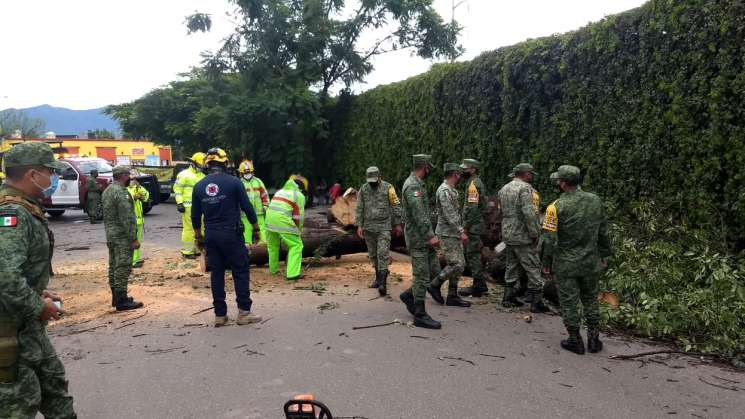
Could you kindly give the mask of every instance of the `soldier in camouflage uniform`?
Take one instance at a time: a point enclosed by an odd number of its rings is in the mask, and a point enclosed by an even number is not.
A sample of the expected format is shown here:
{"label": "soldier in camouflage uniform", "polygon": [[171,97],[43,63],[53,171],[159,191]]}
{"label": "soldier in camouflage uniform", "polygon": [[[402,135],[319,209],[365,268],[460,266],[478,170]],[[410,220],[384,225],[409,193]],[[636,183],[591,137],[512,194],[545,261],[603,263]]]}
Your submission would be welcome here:
{"label": "soldier in camouflage uniform", "polygon": [[561,348],[584,355],[585,349],[580,332],[581,319],[580,314],[580,301],[588,329],[588,338],[587,351],[594,353],[602,351],[602,343],[599,338],[599,311],[597,298],[599,273],[607,266],[607,260],[611,255],[611,248],[607,230],[607,221],[602,201],[597,195],[579,190],[578,186],[581,180],[580,171],[576,166],[560,166],[558,173],[559,184],[563,192],[559,199],[548,207],[543,225],[544,246],[543,257],[543,271],[548,275],[553,273],[558,281],[563,320],[569,334],[569,339],[561,341]]}
{"label": "soldier in camouflage uniform", "polygon": [[521,163],[514,168],[510,176],[514,178],[497,193],[502,215],[502,238],[506,245],[506,257],[505,290],[502,303],[505,307],[522,306],[522,302],[517,299],[515,286],[519,279],[521,273],[525,273],[528,279],[528,293],[531,300],[531,311],[537,313],[549,311],[542,299],[543,281],[537,247],[540,235],[539,207],[540,203],[540,197],[538,193],[531,185],[535,172],[532,165],[525,163]]}
{"label": "soldier in camouflage uniform", "polygon": [[434,234],[430,217],[431,213],[424,179],[429,176],[434,167],[430,155],[418,154],[413,156],[413,172],[406,180],[402,188],[402,204],[405,220],[405,239],[410,253],[412,268],[412,287],[403,292],[400,296],[401,301],[406,305],[407,309],[414,317],[414,326],[433,329],[441,329],[441,324],[433,319],[426,313],[425,306],[426,290],[429,286],[432,279],[439,275],[440,271],[439,262],[435,248],[440,244],[439,238]]}
{"label": "soldier in camouflage uniform", "polygon": [[127,288],[129,276],[132,270],[133,250],[139,248],[140,244],[137,239],[137,227],[133,207],[133,202],[127,188],[130,182],[130,172],[128,168],[122,166],[118,166],[113,169],[113,182],[107,187],[102,196],[104,221],[107,244],[109,251],[109,282],[112,294],[112,306],[116,307],[117,312],[141,308],[144,304],[134,301],[128,294]]}
{"label": "soldier in camouflage uniform", "polygon": [[55,161],[52,150],[46,143],[28,143],[16,144],[3,158],[8,181],[0,189],[0,310],[0,418],[35,418],[38,411],[47,418],[76,418],[63,367],[47,335],[46,326],[50,319],[56,320],[63,312],[54,302],[61,304],[61,298],[46,290],[50,278],[53,243],[53,234],[49,231],[40,200],[51,195],[56,188],[58,180],[52,169],[64,169],[63,165]]}
{"label": "soldier in camouflage uniform", "polygon": [[98,170],[91,170],[89,178],[88,176],[85,208],[91,224],[100,224],[102,217],[101,195],[103,187],[97,182],[98,174]]}
{"label": "soldier in camouflage uniform", "polygon": [[373,166],[367,169],[366,174],[367,182],[360,187],[357,197],[357,203],[355,218],[358,227],[357,234],[367,243],[368,255],[375,270],[375,279],[369,288],[377,288],[380,295],[387,295],[387,278],[389,274],[388,265],[389,263],[392,225],[397,236],[402,235],[402,213],[399,199],[393,186],[381,179],[379,169]]}
{"label": "soldier in camouflage uniform", "polygon": [[465,257],[467,265],[470,269],[473,280],[473,286],[460,290],[460,295],[467,296],[480,297],[488,293],[488,288],[486,284],[481,257],[481,250],[483,246],[481,235],[486,233],[486,217],[488,210],[484,184],[478,176],[479,162],[474,159],[464,159],[460,167],[464,172],[463,176],[466,182],[465,197],[463,208],[463,226],[468,236],[468,242],[465,246]]}
{"label": "soldier in camouflage uniform", "polygon": [[[456,188],[462,173],[460,167],[457,163],[445,163],[444,168],[445,179],[436,192],[437,225],[435,232],[441,240],[446,266],[436,278],[432,281],[431,286],[427,289],[434,300],[441,304],[460,307],[470,307],[470,303],[461,299],[458,295],[458,282],[465,268],[464,250],[463,246],[468,243],[468,236],[462,225],[460,194]],[[441,294],[441,285],[448,280],[448,293],[446,301]]]}

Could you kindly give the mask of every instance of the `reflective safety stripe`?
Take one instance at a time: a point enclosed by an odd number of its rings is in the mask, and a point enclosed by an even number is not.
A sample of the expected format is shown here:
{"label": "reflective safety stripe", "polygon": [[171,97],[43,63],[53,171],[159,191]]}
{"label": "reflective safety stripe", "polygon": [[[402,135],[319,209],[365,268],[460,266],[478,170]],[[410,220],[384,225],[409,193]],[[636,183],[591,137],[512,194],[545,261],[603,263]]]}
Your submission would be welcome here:
{"label": "reflective safety stripe", "polygon": [[267,208],[274,211],[279,212],[289,217],[293,217],[293,211],[294,210],[288,209],[274,205],[271,205]]}
{"label": "reflective safety stripe", "polygon": [[[281,196],[276,196],[280,194],[279,193],[274,196],[273,201],[275,200],[281,202],[288,204],[293,208],[291,213],[292,217],[295,222],[295,224],[299,226],[299,222],[302,218],[300,216],[299,211],[300,213],[299,207],[296,202],[290,200]],[[284,213],[289,216],[290,214]],[[270,208],[272,207],[270,204]],[[295,196],[296,199],[296,193]]]}
{"label": "reflective safety stripe", "polygon": [[266,229],[269,231],[278,232],[282,232],[295,234],[299,234],[299,230],[296,228],[281,226],[276,226],[269,223],[266,224]]}

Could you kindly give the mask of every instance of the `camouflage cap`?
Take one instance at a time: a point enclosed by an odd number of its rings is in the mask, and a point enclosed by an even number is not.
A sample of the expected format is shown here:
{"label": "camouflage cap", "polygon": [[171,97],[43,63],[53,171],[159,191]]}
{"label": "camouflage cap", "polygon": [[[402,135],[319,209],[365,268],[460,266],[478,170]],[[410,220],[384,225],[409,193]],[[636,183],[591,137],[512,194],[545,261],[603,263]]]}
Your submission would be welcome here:
{"label": "camouflage cap", "polygon": [[558,172],[552,172],[550,175],[549,179],[551,183],[558,183],[559,178],[558,177]]}
{"label": "camouflage cap", "polygon": [[445,163],[443,166],[443,172],[446,173],[454,171],[461,172],[463,171],[458,163]]}
{"label": "camouflage cap", "polygon": [[130,167],[120,165],[113,168],[112,172],[114,176],[122,174],[126,174],[129,175],[131,174]]}
{"label": "camouflage cap", "polygon": [[415,167],[418,165],[426,163],[431,167],[429,168],[434,168],[434,166],[432,162],[432,156],[427,154],[416,154],[412,156],[413,164]]}
{"label": "camouflage cap", "polygon": [[513,169],[512,173],[510,173],[509,177],[514,177],[519,173],[529,172],[535,175],[538,175],[535,171],[533,166],[529,163],[521,163],[516,166]]}
{"label": "camouflage cap", "polygon": [[367,182],[377,182],[380,176],[380,172],[377,166],[372,166],[366,169],[366,178]]}
{"label": "camouflage cap", "polygon": [[55,160],[54,154],[49,144],[41,142],[25,142],[14,146],[7,152],[3,155],[3,162],[4,168],[42,166],[54,169],[65,169],[65,165]]}
{"label": "camouflage cap", "polygon": [[557,174],[557,180],[574,181],[579,181],[581,177],[579,168],[575,166],[567,165],[563,165],[558,168]]}
{"label": "camouflage cap", "polygon": [[461,164],[460,167],[462,169],[472,169],[470,168],[478,169],[480,166],[480,162],[474,159],[463,159]]}

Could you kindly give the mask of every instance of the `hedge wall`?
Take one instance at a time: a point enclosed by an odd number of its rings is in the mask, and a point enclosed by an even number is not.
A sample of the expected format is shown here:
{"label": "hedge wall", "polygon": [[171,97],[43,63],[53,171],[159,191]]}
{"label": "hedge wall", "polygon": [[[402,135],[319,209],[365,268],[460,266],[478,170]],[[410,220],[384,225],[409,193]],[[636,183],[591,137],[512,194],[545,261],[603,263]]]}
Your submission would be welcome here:
{"label": "hedge wall", "polygon": [[366,166],[378,164],[387,179],[400,186],[410,169],[410,154],[425,152],[433,154],[438,164],[473,156],[485,163],[482,176],[491,192],[503,184],[511,167],[522,160],[534,163],[541,175],[537,184],[549,199],[548,174],[564,162],[580,166],[585,173],[585,184],[622,210],[642,201],[651,202],[678,221],[726,234],[728,238],[745,244],[745,5],[742,0],[653,0],[640,7],[567,34],[532,40],[483,54],[471,62],[435,66],[427,73],[399,83],[380,87],[340,102],[342,119],[331,120],[334,140],[338,145],[336,166],[344,182],[362,183]]}

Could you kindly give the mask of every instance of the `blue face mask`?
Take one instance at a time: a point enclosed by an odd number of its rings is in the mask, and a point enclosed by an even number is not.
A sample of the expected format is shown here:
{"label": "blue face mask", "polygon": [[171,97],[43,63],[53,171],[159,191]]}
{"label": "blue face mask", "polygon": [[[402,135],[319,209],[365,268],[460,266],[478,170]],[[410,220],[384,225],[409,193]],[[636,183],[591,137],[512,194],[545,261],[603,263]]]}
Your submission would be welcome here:
{"label": "blue face mask", "polygon": [[46,188],[43,188],[34,181],[32,180],[35,186],[36,186],[40,189],[42,194],[44,198],[50,198],[54,193],[57,189],[59,184],[59,179],[58,174],[54,173],[49,177],[50,181],[50,185]]}

